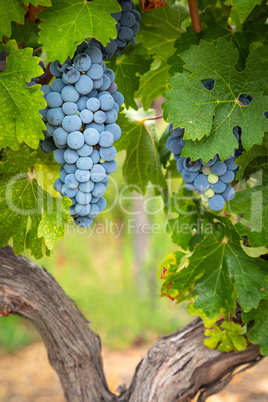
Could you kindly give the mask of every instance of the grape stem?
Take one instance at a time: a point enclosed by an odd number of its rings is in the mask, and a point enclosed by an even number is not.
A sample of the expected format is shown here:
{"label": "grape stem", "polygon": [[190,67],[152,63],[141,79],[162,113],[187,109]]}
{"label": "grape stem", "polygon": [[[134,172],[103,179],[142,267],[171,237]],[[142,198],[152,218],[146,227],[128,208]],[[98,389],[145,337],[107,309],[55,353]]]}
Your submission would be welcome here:
{"label": "grape stem", "polygon": [[155,120],[163,118],[163,115],[158,115],[160,116],[151,117],[143,119],[143,121],[146,121]]}
{"label": "grape stem", "polygon": [[194,30],[198,33],[202,31],[202,27],[199,13],[197,4],[197,0],[188,0],[189,9],[191,18],[192,26]]}
{"label": "grape stem", "polygon": [[38,48],[33,50],[33,52],[37,52],[43,49],[41,48],[43,47],[38,47]]}

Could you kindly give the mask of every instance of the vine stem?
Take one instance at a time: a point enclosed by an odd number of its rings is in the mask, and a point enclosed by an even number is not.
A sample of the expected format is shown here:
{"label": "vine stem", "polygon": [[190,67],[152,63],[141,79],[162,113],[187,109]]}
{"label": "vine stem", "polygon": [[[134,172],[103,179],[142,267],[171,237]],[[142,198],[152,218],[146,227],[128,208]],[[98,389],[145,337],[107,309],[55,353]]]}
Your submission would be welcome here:
{"label": "vine stem", "polygon": [[155,120],[163,118],[163,115],[158,115],[160,116],[151,117],[143,119],[143,121],[146,121]]}
{"label": "vine stem", "polygon": [[202,27],[199,13],[197,4],[197,0],[188,0],[189,8],[191,19],[193,29],[198,33],[202,31]]}

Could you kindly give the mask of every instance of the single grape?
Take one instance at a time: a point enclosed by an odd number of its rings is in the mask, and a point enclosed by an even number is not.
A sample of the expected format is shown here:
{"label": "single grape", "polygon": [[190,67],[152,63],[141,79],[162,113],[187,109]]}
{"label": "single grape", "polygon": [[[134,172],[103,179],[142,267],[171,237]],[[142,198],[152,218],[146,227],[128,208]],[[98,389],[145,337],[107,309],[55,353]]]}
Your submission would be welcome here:
{"label": "single grape", "polygon": [[56,108],[61,106],[63,102],[62,98],[60,93],[56,92],[51,92],[47,95],[46,100],[48,107],[52,108]]}
{"label": "single grape", "polygon": [[91,122],[92,122],[93,118],[93,114],[90,110],[86,109],[82,110],[80,114],[80,118],[83,123],[87,124]]}
{"label": "single grape", "polygon": [[208,198],[208,199],[212,198],[215,194],[215,192],[211,189],[213,188],[211,188],[207,189],[204,193],[204,196]]}
{"label": "single grape", "polygon": [[74,65],[78,71],[82,72],[86,72],[91,66],[91,59],[88,55],[84,53],[79,53],[81,54],[76,55],[73,61]]}
{"label": "single grape", "polygon": [[235,196],[235,191],[233,187],[229,186],[227,186],[224,192],[221,194],[225,201],[231,201]]}
{"label": "single grape", "polygon": [[223,209],[225,204],[225,200],[224,199],[221,195],[217,194],[216,194],[211,198],[209,200],[209,208],[214,211],[219,211]]}
{"label": "single grape", "polygon": [[87,109],[88,109],[93,112],[97,111],[100,107],[100,101],[96,98],[92,97],[94,98],[89,98],[86,103],[86,105]]}
{"label": "single grape", "polygon": [[45,153],[50,153],[57,149],[57,148],[53,140],[53,138],[47,138],[44,140],[40,141],[40,146],[41,150]]}
{"label": "single grape", "polygon": [[99,213],[99,209],[97,205],[96,204],[92,204],[91,207],[89,214],[88,215],[87,214],[88,218],[93,218],[97,217]]}
{"label": "single grape", "polygon": [[235,164],[235,160],[236,158],[234,155],[232,158],[228,159],[224,162],[226,165],[228,170],[235,170],[239,167]]}
{"label": "single grape", "polygon": [[101,124],[105,122],[106,118],[106,113],[100,110],[94,113],[94,120],[96,123]]}
{"label": "single grape", "polygon": [[80,95],[74,87],[70,85],[69,85],[67,86],[66,86],[62,89],[61,94],[62,98],[64,102],[74,102],[78,101]]}
{"label": "single grape", "polygon": [[98,197],[102,196],[105,192],[106,188],[103,183],[97,182],[99,183],[96,183],[92,192],[92,194],[94,197]]}
{"label": "single grape", "polygon": [[125,14],[124,12],[120,21],[120,23],[124,26],[128,27],[132,27],[135,24],[136,20],[135,15],[131,12],[126,12]]}
{"label": "single grape", "polygon": [[118,105],[119,106],[120,106],[124,103],[124,99],[123,95],[119,92],[114,92],[116,93],[112,93],[112,98],[113,96],[114,100]]}
{"label": "single grape", "polygon": [[224,162],[220,161],[218,161],[212,165],[212,171],[215,175],[220,176],[224,174],[227,170],[227,168]]}
{"label": "single grape", "polygon": [[100,104],[100,108],[104,111],[107,111],[114,107],[113,106],[115,102],[111,94],[108,95],[107,94],[102,96],[99,99]]}
{"label": "single grape", "polygon": [[[75,172],[77,168],[75,163],[72,164],[66,163],[63,166],[65,171],[67,172],[65,173],[72,174],[70,173],[75,173]],[[65,158],[65,153],[64,156]]]}
{"label": "single grape", "polygon": [[84,157],[90,156],[91,155],[93,151],[93,147],[89,145],[85,144],[82,147],[77,150],[78,155]]}
{"label": "single grape", "polygon": [[79,157],[76,151],[72,149],[68,148],[64,153],[64,158],[65,162],[67,162],[69,164],[75,164]]}
{"label": "single grape", "polygon": [[84,145],[84,137],[82,133],[78,131],[74,131],[70,133],[67,138],[67,143],[70,148],[76,150],[80,148]]}
{"label": "single grape", "polygon": [[76,163],[78,169],[83,170],[90,170],[92,168],[93,164],[93,162],[91,158],[89,157],[79,157],[79,158]]}
{"label": "single grape", "polygon": [[101,182],[106,176],[106,172],[103,166],[96,164],[92,166],[91,173],[91,177],[90,177],[93,182],[98,183],[96,182]]}
{"label": "single grape", "polygon": [[112,109],[106,112],[106,118],[105,123],[108,124],[115,123],[116,119],[117,121],[118,114],[116,110],[112,108]]}
{"label": "single grape", "polygon": [[61,178],[59,178],[55,180],[54,184],[54,188],[57,192],[61,192],[63,186],[63,182],[59,179]]}
{"label": "single grape", "polygon": [[190,183],[194,181],[198,175],[200,173],[196,172],[190,172],[185,169],[183,169],[182,174],[181,172],[182,177],[185,182],[190,182]]}
{"label": "single grape", "polygon": [[114,141],[117,141],[121,136],[121,129],[118,125],[113,123],[114,124],[108,124],[105,126],[105,130],[106,130],[112,133],[114,137]]}
{"label": "single grape", "polygon": [[85,50],[84,53],[85,53],[90,57],[92,64],[100,63],[102,60],[102,52],[97,48],[92,46],[88,46]]}
{"label": "single grape", "polygon": [[184,169],[184,159],[185,159],[184,157],[180,157],[177,161],[177,169],[180,174],[181,174]]}
{"label": "single grape", "polygon": [[219,179],[217,183],[211,185],[212,190],[216,193],[220,193],[224,192],[224,191],[226,188],[226,184],[224,183],[220,180]]}
{"label": "single grape", "polygon": [[81,191],[77,191],[79,192],[76,195],[76,199],[77,203],[84,205],[89,204],[92,198],[92,197],[91,193],[86,193]]}
{"label": "single grape", "polygon": [[109,88],[111,84],[111,80],[110,79],[107,75],[103,74],[103,77],[102,75],[103,82],[100,88],[98,89],[101,91],[105,91]]}
{"label": "single grape", "polygon": [[79,216],[75,218],[75,220],[76,224],[83,228],[89,228],[92,223],[92,219],[87,217],[88,216]]}
{"label": "single grape", "polygon": [[84,132],[84,137],[85,143],[92,146],[96,145],[99,141],[100,134],[99,133],[96,129],[92,128],[87,128]]}
{"label": "single grape", "polygon": [[100,197],[98,201],[97,200],[96,204],[98,207],[100,212],[104,210],[105,209],[107,204],[106,200],[102,197]]}
{"label": "single grape", "polygon": [[103,68],[98,64],[92,64],[90,68],[86,73],[88,77],[89,77],[93,80],[96,80],[102,78],[103,72]]}
{"label": "single grape", "polygon": [[200,160],[194,161],[192,162],[190,158],[185,158],[183,162],[184,169],[188,170],[190,172],[195,172],[200,170],[202,166]]}
{"label": "single grape", "polygon": [[60,127],[59,127],[54,131],[53,136],[53,138],[56,146],[66,146],[67,144],[67,138],[68,134],[65,130]]}
{"label": "single grape", "polygon": [[77,113],[78,109],[78,107],[76,103],[72,102],[66,102],[62,105],[62,109],[65,115],[73,115]]}
{"label": "single grape", "polygon": [[79,190],[83,192],[88,193],[92,192],[92,191],[94,187],[94,183],[90,180],[89,180],[86,182],[80,183],[79,186]]}
{"label": "single grape", "polygon": [[[68,132],[79,131],[82,126],[82,122],[79,116],[75,115],[65,116],[62,122],[62,127]],[[82,143],[81,147],[83,145]]]}
{"label": "single grape", "polygon": [[62,187],[61,192],[63,195],[69,198],[71,198],[75,197],[78,191],[78,189],[72,189],[68,188],[65,184]]}
{"label": "single grape", "polygon": [[81,183],[87,182],[90,178],[90,176],[91,176],[89,171],[77,169],[75,172],[75,176],[77,180]]}
{"label": "single grape", "polygon": [[210,186],[210,182],[209,184],[207,176],[201,173],[202,174],[198,174],[194,181],[194,185],[197,191],[199,192],[203,192],[207,190]]}
{"label": "single grape", "polygon": [[114,137],[112,133],[108,131],[102,131],[104,132],[100,133],[99,145],[102,147],[109,147],[113,144],[114,140]]}
{"label": "single grape", "polygon": [[71,189],[75,189],[78,188],[79,184],[79,183],[76,178],[75,175],[76,174],[66,174],[65,181],[64,181],[67,188]]}
{"label": "single grape", "polygon": [[84,216],[88,215],[88,214],[90,211],[90,206],[89,204],[85,205],[77,203],[75,206],[75,212],[80,216]]}
{"label": "single grape", "polygon": [[66,150],[64,149],[57,149],[54,153],[54,158],[57,163],[62,164],[65,162],[64,158],[64,154]]}
{"label": "single grape", "polygon": [[222,182],[229,184],[230,183],[234,180],[235,176],[234,172],[231,170],[227,170],[226,173],[225,173],[220,177]]}
{"label": "single grape", "polygon": [[62,79],[68,84],[72,84],[76,83],[79,79],[80,77],[80,73],[75,67],[71,66],[70,66],[66,68],[62,76]]}
{"label": "single grape", "polygon": [[80,94],[84,95],[90,92],[93,88],[93,82],[91,78],[90,78],[86,75],[81,75],[79,79],[75,84],[75,88]]}
{"label": "single grape", "polygon": [[53,108],[48,110],[47,115],[47,119],[50,124],[55,126],[56,124],[57,126],[61,124],[65,116],[60,107],[57,108]]}
{"label": "single grape", "polygon": [[100,159],[100,155],[98,150],[96,149],[95,148],[90,156],[94,164],[97,164],[98,163]]}
{"label": "single grape", "polygon": [[115,147],[113,146],[111,146],[107,148],[100,148],[100,154],[101,158],[102,158],[106,161],[113,161],[111,160],[115,159],[117,152]]}
{"label": "single grape", "polygon": [[219,178],[218,176],[213,173],[210,173],[207,177],[208,178],[208,182],[211,184],[214,184],[218,182]]}

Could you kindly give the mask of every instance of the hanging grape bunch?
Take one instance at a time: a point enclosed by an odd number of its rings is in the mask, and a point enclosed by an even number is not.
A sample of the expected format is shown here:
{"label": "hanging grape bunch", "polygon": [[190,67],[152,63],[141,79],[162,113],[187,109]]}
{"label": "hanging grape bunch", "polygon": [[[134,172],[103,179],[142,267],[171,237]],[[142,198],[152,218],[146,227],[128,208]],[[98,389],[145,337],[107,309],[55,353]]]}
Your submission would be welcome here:
{"label": "hanging grape bunch", "polygon": [[[185,187],[191,191],[195,191],[203,196],[201,198],[204,203],[208,203],[210,209],[214,211],[219,211],[223,209],[226,201],[232,200],[235,195],[235,191],[231,184],[235,178],[238,167],[234,161],[243,151],[241,140],[241,129],[237,125],[233,129],[233,133],[239,143],[239,147],[234,150],[234,154],[229,156],[225,161],[221,161],[218,155],[206,163],[203,163],[201,158],[194,162],[188,157],[184,157],[180,156],[185,143],[183,139],[184,129],[180,128],[173,129],[173,124],[170,124],[169,129],[171,135],[167,138],[167,146],[174,155],[174,158],[177,162],[177,170],[181,175],[185,183]],[[245,106],[250,103],[251,97],[246,94],[242,94],[238,100]],[[203,84],[206,88],[213,89],[215,83],[213,79],[203,82]]]}
{"label": "hanging grape bunch", "polygon": [[107,206],[103,195],[108,184],[108,176],[116,170],[117,165],[114,159],[117,153],[113,144],[121,135],[121,129],[115,122],[118,115],[119,107],[124,103],[123,95],[116,91],[117,87],[114,81],[115,76],[112,70],[106,68],[102,58],[102,52],[97,48],[84,43],[77,50],[73,60],[68,58],[62,66],[57,60],[50,65],[50,73],[56,77],[51,86],[45,85],[41,87],[47,103],[47,108],[40,111],[46,124],[45,139],[40,145],[43,152],[51,152],[55,150],[54,157],[56,161],[62,165],[60,169],[60,177],[54,182],[54,188],[62,195],[72,199],[70,214],[74,217],[76,224],[82,227],[90,227],[92,220]]}
{"label": "hanging grape bunch", "polygon": [[136,36],[140,29],[140,24],[141,16],[139,12],[135,9],[135,6],[132,0],[117,0],[123,10],[116,13],[111,14],[113,18],[117,21],[116,27],[118,35],[116,39],[110,39],[110,41],[105,47],[99,42],[94,39],[90,40],[90,45],[97,47],[102,51],[103,55],[103,60],[107,61],[111,56],[115,55],[119,57],[124,49],[129,43],[136,44],[135,36]]}

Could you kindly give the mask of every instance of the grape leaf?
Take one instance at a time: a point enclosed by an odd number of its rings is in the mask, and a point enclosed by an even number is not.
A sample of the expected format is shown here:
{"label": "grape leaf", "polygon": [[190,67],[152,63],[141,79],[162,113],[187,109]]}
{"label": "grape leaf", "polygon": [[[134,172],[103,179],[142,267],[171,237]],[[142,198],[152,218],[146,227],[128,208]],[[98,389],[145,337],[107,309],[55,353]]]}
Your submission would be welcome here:
{"label": "grape leaf", "polygon": [[157,139],[152,130],[149,130],[144,120],[138,121],[128,121],[122,113],[121,113],[117,122],[121,128],[124,134],[117,142],[117,151],[126,150],[127,154],[123,167],[123,174],[127,182],[132,189],[137,191],[142,194],[145,194],[149,180],[156,187],[162,189],[166,188],[166,182],[161,167],[159,156],[157,152]]}
{"label": "grape leaf", "polygon": [[[236,71],[235,67],[238,60],[238,51],[222,38],[215,47],[207,41],[201,41],[199,46],[192,46],[189,50],[184,52],[181,56],[186,63],[184,68],[191,72],[186,71],[171,78],[170,83],[174,87],[163,95],[167,98],[163,106],[166,121],[174,123],[176,127],[180,126],[185,128],[184,140],[188,140],[182,152],[182,156],[189,156],[193,160],[201,158],[206,162],[218,153],[222,160],[233,154],[234,148],[238,146],[232,130],[237,125],[242,128],[242,144],[247,151],[254,145],[262,142],[263,133],[268,127],[268,122],[264,116],[267,106],[268,98],[262,94],[268,75],[266,70],[262,64],[257,51],[252,51],[248,57],[245,70],[241,72]],[[252,102],[247,106],[240,106],[238,98],[241,93],[246,93],[252,95]],[[211,91],[203,87],[202,81],[211,78],[215,80],[215,87]],[[198,142],[198,148],[196,140],[203,140]]]}
{"label": "grape leaf", "polygon": [[218,345],[218,349],[222,352],[229,352],[233,350],[244,350],[247,346],[247,342],[244,336],[242,335],[243,331],[240,324],[237,324],[233,322],[228,322],[224,321],[220,326],[216,325],[213,326],[213,329],[206,329],[205,334],[208,338],[204,340],[204,345],[212,349],[216,348]]}
{"label": "grape leaf", "polygon": [[161,96],[164,91],[168,86],[168,73],[169,67],[165,62],[160,62],[158,67],[150,70],[143,75],[140,80],[140,85],[135,97],[141,97],[141,102],[145,111],[149,109],[153,100]]}
{"label": "grape leaf", "polygon": [[253,10],[256,5],[260,5],[261,4],[263,0],[232,0],[232,4],[234,8],[238,13],[238,15],[241,23],[242,22],[246,20],[246,19]]}
{"label": "grape leaf", "polygon": [[260,345],[260,351],[262,355],[268,355],[268,339],[267,335],[268,331],[268,301],[262,300],[260,304],[257,309],[252,309],[250,312],[242,314],[242,318],[244,322],[248,324],[254,321],[254,326],[248,330],[247,337],[251,343]]}
{"label": "grape leaf", "polygon": [[260,174],[259,182],[254,187],[238,191],[235,198],[230,203],[228,209],[233,214],[239,214],[243,213],[243,215],[235,226],[235,228],[241,236],[247,236],[249,244],[253,247],[260,247],[268,244],[268,185],[262,185],[262,175]]}
{"label": "grape leaf", "polygon": [[26,6],[30,6],[28,5],[31,4],[36,7],[39,5],[47,7],[51,6],[51,0],[23,0],[23,2]]}
{"label": "grape leaf", "polygon": [[222,225],[222,235],[220,239],[219,234],[219,230],[215,230],[211,235],[195,247],[193,254],[189,257],[187,266],[168,276],[165,283],[165,293],[170,295],[180,302],[186,299],[193,298],[194,308],[200,310],[209,318],[213,319],[218,318],[222,315],[227,316],[228,313],[235,314],[236,300],[237,298],[243,310],[247,311],[258,306],[262,298],[268,298],[268,278],[267,263],[261,259],[252,258],[245,254],[240,245],[240,238],[236,233],[231,223],[228,219],[217,217],[223,224],[217,223],[218,227]]}
{"label": "grape leaf", "polygon": [[206,8],[211,5],[215,5],[217,2],[217,0],[197,0],[198,7],[199,11],[203,11]]}
{"label": "grape leaf", "polygon": [[30,166],[33,166],[36,160],[36,152],[32,152],[25,144],[19,151],[6,150],[7,161],[0,162],[0,170],[1,174],[0,183],[0,248],[4,246],[12,239],[15,254],[21,254],[27,247],[37,260],[50,251],[54,246],[57,238],[64,236],[64,227],[70,216],[68,209],[71,203],[69,199],[62,197],[55,198],[38,184],[37,180],[33,175],[27,173]]}
{"label": "grape leaf", "polygon": [[2,134],[0,138],[0,148],[9,147],[15,150],[19,149],[21,142],[24,142],[32,148],[37,148],[39,144],[39,140],[44,138],[42,130],[46,128],[38,111],[46,107],[46,103],[42,96],[39,85],[28,88],[26,84],[31,78],[39,76],[44,72],[38,64],[39,59],[32,56],[32,49],[28,48],[24,49],[18,49],[16,42],[12,40],[8,42],[6,46],[1,45],[0,50],[5,50],[8,54],[6,70],[0,74],[0,99],[1,105],[0,128]]}
{"label": "grape leaf", "polygon": [[82,0],[58,0],[53,2],[53,6],[41,11],[38,17],[43,21],[40,25],[40,38],[39,42],[44,44],[42,49],[47,51],[48,58],[51,62],[58,59],[62,64],[68,56],[72,57],[76,49],[77,45],[81,43],[85,37],[94,37],[104,45],[108,43],[111,38],[116,38],[117,34],[115,26],[116,20],[112,18],[110,14],[120,11],[120,7],[116,0],[96,0],[89,2]]}
{"label": "grape leaf", "polygon": [[155,59],[166,61],[173,53],[174,51],[173,45],[179,34],[183,32],[181,24],[189,14],[184,7],[176,5],[174,6],[151,10],[149,13],[144,13],[142,16],[140,33],[137,36],[137,40],[143,43],[148,50],[150,54],[154,54]]}
{"label": "grape leaf", "polygon": [[134,93],[138,90],[139,86],[140,79],[140,75],[145,74],[150,68],[152,62],[152,58],[148,54],[147,49],[140,43],[135,46],[129,45],[126,49],[124,53],[120,58],[112,57],[107,65],[107,67],[112,69],[115,74],[115,81],[118,87],[118,90],[123,93],[124,97],[124,102],[127,108],[131,107],[137,110],[137,106],[134,99]]}

